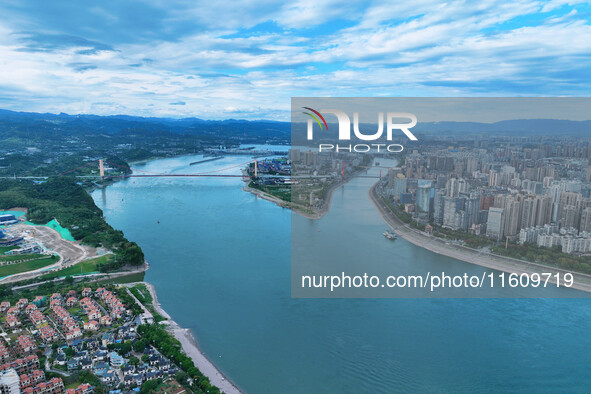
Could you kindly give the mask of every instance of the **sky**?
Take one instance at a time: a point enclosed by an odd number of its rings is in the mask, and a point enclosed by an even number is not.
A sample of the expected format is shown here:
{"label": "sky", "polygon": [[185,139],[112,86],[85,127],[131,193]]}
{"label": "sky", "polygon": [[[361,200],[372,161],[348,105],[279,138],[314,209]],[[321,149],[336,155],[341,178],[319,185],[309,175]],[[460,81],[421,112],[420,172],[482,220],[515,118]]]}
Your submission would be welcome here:
{"label": "sky", "polygon": [[[406,97],[349,97],[345,98],[331,97],[297,97],[292,100],[291,122],[307,122],[310,118],[310,107],[321,112],[327,122],[336,124],[338,118],[332,110],[343,111],[353,123],[355,115],[359,118],[357,122],[377,125],[381,113],[383,118],[382,125],[387,124],[388,114],[395,113],[411,114],[416,116],[419,122],[443,122],[447,121],[464,122],[492,123],[506,120],[545,119],[580,121],[591,120],[591,97],[544,97],[521,96],[517,97]],[[393,117],[393,123],[409,123],[410,119],[405,115],[398,117]]]}
{"label": "sky", "polygon": [[591,91],[591,4],[580,1],[487,0],[483,1],[370,1],[296,0],[288,2],[261,0],[208,1],[194,0],[110,0],[77,2],[56,0],[2,0],[0,10],[0,108],[19,111],[60,113],[121,114],[147,116],[289,120],[291,97],[435,97],[524,96],[589,96]]}

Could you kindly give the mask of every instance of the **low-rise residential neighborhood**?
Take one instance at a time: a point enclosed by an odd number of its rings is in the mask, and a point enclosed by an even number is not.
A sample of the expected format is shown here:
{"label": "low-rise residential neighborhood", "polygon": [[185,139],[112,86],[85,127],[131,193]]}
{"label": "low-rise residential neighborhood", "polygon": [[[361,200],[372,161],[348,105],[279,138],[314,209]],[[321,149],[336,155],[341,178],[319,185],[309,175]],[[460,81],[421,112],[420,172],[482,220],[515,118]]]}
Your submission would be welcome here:
{"label": "low-rise residential neighborhood", "polygon": [[142,341],[137,329],[142,322],[138,312],[142,310],[122,288],[86,287],[77,290],[71,289],[63,293],[42,294],[41,290],[35,297],[0,301],[0,393],[57,393],[80,394],[112,392],[116,393],[137,392],[144,383],[151,380],[170,381],[181,388],[175,378],[180,369],[146,341]]}

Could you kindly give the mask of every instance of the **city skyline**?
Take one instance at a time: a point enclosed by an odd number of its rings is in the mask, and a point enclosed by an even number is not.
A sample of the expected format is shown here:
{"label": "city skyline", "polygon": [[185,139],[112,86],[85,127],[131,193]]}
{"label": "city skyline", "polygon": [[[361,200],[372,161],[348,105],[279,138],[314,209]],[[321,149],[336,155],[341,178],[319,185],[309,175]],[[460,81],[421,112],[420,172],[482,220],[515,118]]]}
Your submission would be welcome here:
{"label": "city skyline", "polygon": [[400,167],[390,170],[384,188],[384,194],[398,204],[398,210],[410,215],[419,223],[445,229],[488,238],[497,242],[506,240],[520,245],[531,244],[546,248],[561,247],[563,253],[588,253],[591,249],[591,197],[589,193],[591,182],[591,153],[588,140],[575,144],[574,139],[559,146],[535,138],[519,137],[491,137],[465,144],[461,149],[450,149],[445,146],[451,143],[462,144],[452,137],[438,141],[430,141],[429,145],[407,155]]}

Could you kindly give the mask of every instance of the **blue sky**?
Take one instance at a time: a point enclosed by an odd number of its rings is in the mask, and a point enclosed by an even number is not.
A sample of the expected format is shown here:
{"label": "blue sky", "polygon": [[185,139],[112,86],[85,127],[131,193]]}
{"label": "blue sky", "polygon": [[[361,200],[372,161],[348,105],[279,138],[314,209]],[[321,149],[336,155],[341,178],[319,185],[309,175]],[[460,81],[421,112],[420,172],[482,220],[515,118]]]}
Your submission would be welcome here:
{"label": "blue sky", "polygon": [[213,119],[231,118],[288,120],[291,96],[374,96],[589,96],[591,91],[591,7],[590,2],[513,0],[509,1],[358,1],[306,0],[287,2],[259,0],[212,1],[178,0],[106,0],[95,2],[3,0],[0,5],[0,108],[27,111],[186,117],[191,116]]}

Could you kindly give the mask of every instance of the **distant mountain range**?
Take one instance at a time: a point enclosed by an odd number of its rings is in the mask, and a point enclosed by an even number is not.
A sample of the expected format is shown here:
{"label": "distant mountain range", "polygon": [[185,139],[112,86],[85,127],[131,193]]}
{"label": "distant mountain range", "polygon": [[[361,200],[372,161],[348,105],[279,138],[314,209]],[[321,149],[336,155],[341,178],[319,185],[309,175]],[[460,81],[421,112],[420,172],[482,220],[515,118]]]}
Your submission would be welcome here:
{"label": "distant mountain range", "polygon": [[[281,138],[290,139],[290,123],[264,120],[251,121],[238,119],[216,120],[206,120],[194,117],[177,119],[171,118],[144,117],[121,115],[104,116],[94,115],[79,115],[19,112],[0,109],[0,134],[14,128],[42,132],[60,132],[72,135],[79,133],[132,134],[167,134],[171,133],[198,136],[238,137]],[[577,121],[546,119],[523,119],[519,120],[509,120],[492,123],[462,122],[421,122],[412,130],[425,134],[446,132],[450,134],[481,133],[507,135],[542,135],[591,136],[591,121]],[[361,125],[371,131],[376,125]],[[336,124],[330,124],[329,129],[336,129]]]}
{"label": "distant mountain range", "polygon": [[582,136],[591,137],[591,120],[583,121],[558,120],[554,119],[519,119],[517,120],[508,120],[491,123],[463,122],[437,122],[419,123],[413,130],[420,131],[425,133],[434,132],[467,133],[475,132],[479,133],[483,132],[493,134],[498,134],[505,135],[515,133],[520,133],[517,135],[555,135]]}
{"label": "distant mountain range", "polygon": [[141,117],[122,115],[105,116],[93,115],[82,115],[18,112],[6,110],[0,110],[0,134],[10,131],[33,131],[54,133],[59,132],[69,135],[75,135],[81,133],[128,134],[151,134],[160,135],[173,133],[178,134],[198,136],[235,137],[246,137],[255,135],[259,138],[280,138],[289,139],[290,131],[290,123],[263,120],[253,121],[231,119],[223,120],[205,120],[197,118],[185,118],[179,119],[169,118]]}

